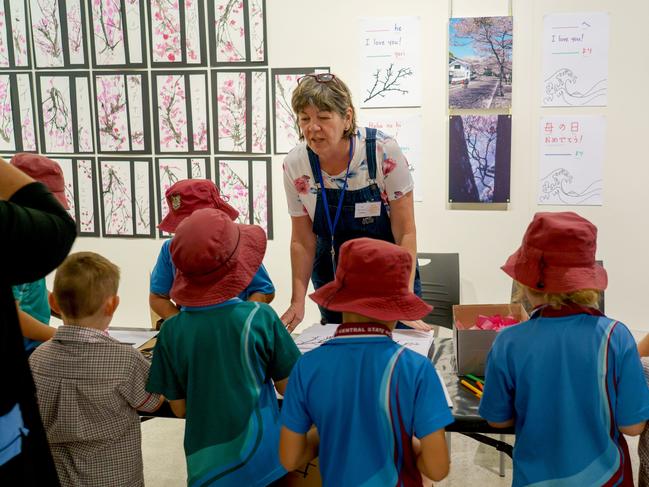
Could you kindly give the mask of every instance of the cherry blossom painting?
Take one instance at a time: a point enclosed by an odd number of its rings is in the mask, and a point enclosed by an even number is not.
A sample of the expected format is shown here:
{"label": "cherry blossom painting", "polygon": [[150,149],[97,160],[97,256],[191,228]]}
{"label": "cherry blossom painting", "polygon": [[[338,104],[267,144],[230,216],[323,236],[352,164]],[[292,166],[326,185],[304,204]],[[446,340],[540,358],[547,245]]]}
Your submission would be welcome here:
{"label": "cherry blossom painting", "polygon": [[106,237],[139,238],[154,238],[153,214],[154,202],[152,167],[151,159],[115,159],[99,158],[99,168],[101,195],[102,235]]}
{"label": "cherry blossom painting", "polygon": [[216,99],[216,106],[213,111],[215,119],[214,128],[217,152],[236,154],[241,153],[266,154],[269,150],[269,120],[267,70],[220,70],[212,72],[212,91]]}
{"label": "cherry blossom painting", "polygon": [[99,226],[97,218],[99,213],[98,208],[97,179],[96,163],[94,159],[66,158],[55,158],[54,160],[59,164],[63,172],[65,183],[65,192],[69,207],[68,212],[77,224],[77,232],[79,236],[99,236]]}
{"label": "cherry blossom painting", "polygon": [[144,28],[144,0],[90,0],[91,34],[93,67],[146,67]]}
{"label": "cherry blossom painting", "polygon": [[206,66],[206,54],[204,22],[204,0],[151,0],[149,9],[150,43],[152,65],[157,67],[170,66]]}
{"label": "cherry blossom painting", "polygon": [[32,34],[36,67],[44,68],[88,67],[86,52],[86,28],[85,9],[83,0],[30,0]]}
{"label": "cherry blossom painting", "polygon": [[[169,210],[166,202],[165,193],[172,185],[181,180],[188,179],[210,179],[210,166],[208,158],[156,158],[156,180],[158,216],[157,222],[160,223],[167,214]],[[169,236],[171,234],[158,230],[161,237]]]}
{"label": "cherry blossom painting", "polygon": [[218,186],[223,196],[229,198],[228,202],[239,211],[238,223],[261,225],[266,232],[268,239],[273,239],[272,227],[271,158],[251,158],[241,159],[221,158],[217,157],[215,161],[216,167],[215,173]]}
{"label": "cherry blossom painting", "polygon": [[10,2],[0,2],[0,69],[31,68],[29,52],[30,47],[27,32],[27,7],[26,0],[13,0]]}
{"label": "cherry blossom painting", "polygon": [[206,71],[193,71],[185,73],[174,72],[156,72],[153,77],[153,91],[156,95],[154,106],[154,118],[159,129],[155,132],[156,153],[209,153],[209,139],[208,92],[207,75]]}
{"label": "cherry blossom painting", "polygon": [[37,151],[31,80],[31,73],[0,74],[0,151],[11,152],[33,152]]}
{"label": "cherry blossom painting", "polygon": [[108,72],[104,73],[95,73],[95,100],[96,120],[98,136],[97,143],[99,152],[111,153],[128,152],[148,152],[150,145],[148,114],[149,113],[148,102],[147,74],[143,72]]}
{"label": "cherry blossom painting", "polygon": [[266,11],[265,0],[213,0],[208,3],[208,20],[211,51],[211,65],[220,66],[236,64],[241,65],[260,65],[267,64],[266,32]]}
{"label": "cherry blossom painting", "polygon": [[272,85],[272,94],[274,141],[274,150],[275,154],[287,154],[299,141],[299,131],[296,117],[291,106],[291,97],[297,85],[297,80],[303,75],[314,73],[330,72],[330,68],[325,67],[289,68],[272,69],[271,73]]}
{"label": "cherry blossom painting", "polygon": [[94,151],[90,91],[88,75],[83,73],[76,73],[72,75],[45,72],[37,74],[37,91],[40,123],[39,127],[42,142],[46,153],[88,153]]}

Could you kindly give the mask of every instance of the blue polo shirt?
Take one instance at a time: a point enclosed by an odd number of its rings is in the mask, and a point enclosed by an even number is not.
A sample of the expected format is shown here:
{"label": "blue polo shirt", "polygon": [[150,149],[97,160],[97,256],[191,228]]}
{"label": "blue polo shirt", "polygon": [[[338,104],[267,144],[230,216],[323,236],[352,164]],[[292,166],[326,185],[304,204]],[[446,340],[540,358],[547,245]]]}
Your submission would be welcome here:
{"label": "blue polo shirt", "polygon": [[[168,296],[173,284],[176,268],[171,259],[170,250],[171,239],[167,239],[163,244],[155,266],[151,274],[150,281],[150,292],[157,295]],[[271,294],[276,291],[270,277],[263,264],[261,264],[257,272],[253,277],[251,282],[245,290],[239,294],[239,298],[245,301],[254,293]]]}
{"label": "blue polo shirt", "polygon": [[421,477],[417,468],[411,440],[413,435],[422,438],[454,422],[435,369],[429,359],[397,344],[388,336],[345,336],[332,339],[301,357],[291,372],[282,407],[281,423],[295,433],[306,433],[314,423],[320,435],[319,462],[324,486],[358,485],[373,486],[402,485],[421,485]]}
{"label": "blue polo shirt", "polygon": [[634,425],[649,418],[649,394],[634,339],[624,324],[610,319],[595,310],[572,306],[557,310],[547,307],[535,311],[529,321],[499,331],[488,358],[484,393],[480,406],[480,415],[491,422],[503,422],[514,417],[516,436],[513,459],[513,486],[540,485],[625,485],[632,480],[629,453],[623,436],[617,427]]}
{"label": "blue polo shirt", "polygon": [[[45,279],[41,278],[36,281],[19,285],[12,286],[12,290],[14,298],[19,304],[20,309],[34,318],[44,324],[49,324],[51,311],[48,300],[48,293]],[[33,350],[43,342],[23,337],[25,349],[28,352]]]}

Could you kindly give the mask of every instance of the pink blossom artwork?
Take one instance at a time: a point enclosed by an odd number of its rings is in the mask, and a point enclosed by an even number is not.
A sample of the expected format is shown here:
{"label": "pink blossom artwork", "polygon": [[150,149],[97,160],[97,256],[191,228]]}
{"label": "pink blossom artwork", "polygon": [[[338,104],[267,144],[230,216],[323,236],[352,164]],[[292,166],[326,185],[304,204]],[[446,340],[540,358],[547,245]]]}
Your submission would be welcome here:
{"label": "pink blossom artwork", "polygon": [[[82,7],[81,0],[30,0],[30,5],[32,30],[36,63],[36,67],[66,67],[83,66],[87,64],[85,48],[85,20]],[[67,35],[63,39],[62,28],[65,24]],[[66,53],[69,61],[66,66]]]}
{"label": "pink blossom artwork", "polygon": [[4,2],[0,2],[0,68],[10,68],[9,53],[10,48],[7,41],[8,28],[6,20],[6,14],[4,6]]}
{"label": "pink blossom artwork", "polygon": [[78,191],[76,195],[75,205],[78,209],[78,218],[77,222],[79,235],[98,236],[98,227],[96,219],[98,203],[97,200],[95,160],[91,159],[78,159],[76,162],[76,175]]}
{"label": "pink blossom artwork", "polygon": [[40,92],[39,100],[42,124],[41,128],[42,132],[41,140],[43,141],[45,152],[56,153],[73,153],[75,149],[74,142],[75,125],[74,116],[71,109],[70,86],[70,80],[69,76],[39,76]]}
{"label": "pink blossom artwork", "polygon": [[251,148],[250,152],[258,154],[268,153],[267,145],[268,141],[268,120],[269,116],[268,107],[268,96],[267,75],[267,71],[252,71],[252,101],[251,105],[252,133]]}
{"label": "pink blossom artwork", "polygon": [[269,227],[269,200],[268,189],[270,174],[270,159],[264,160],[252,160],[252,195],[251,193],[253,214],[252,223],[261,226],[266,232],[268,238],[272,238],[272,231]]}
{"label": "pink blossom artwork", "polygon": [[128,97],[128,112],[130,128],[131,151],[141,151],[145,152],[149,150],[150,141],[149,143],[148,114],[149,110],[148,105],[148,100],[147,77],[144,73],[141,74],[130,74],[126,76],[126,86]]}
{"label": "pink blossom artwork", "polygon": [[263,63],[266,59],[265,18],[265,0],[248,0],[248,9],[250,37],[250,61]]}
{"label": "pink blossom artwork", "polygon": [[228,203],[239,211],[237,223],[250,224],[250,219],[249,199],[250,191],[250,185],[249,164],[248,160],[217,160],[219,187],[222,195],[228,197]]}
{"label": "pink blossom artwork", "polygon": [[77,152],[93,152],[94,148],[93,139],[93,129],[91,107],[91,101],[89,81],[88,77],[75,77],[75,83],[77,115],[76,121],[78,146]]}
{"label": "pink blossom artwork", "polygon": [[135,187],[134,202],[135,230],[137,235],[152,236],[153,232],[152,220],[153,200],[152,185],[151,162],[147,160],[138,160],[133,161],[134,167],[134,189]]}
{"label": "pink blossom artwork", "polygon": [[32,94],[32,80],[31,73],[20,73],[16,75],[16,81],[18,96],[18,101],[20,112],[20,121],[22,142],[22,146],[19,150],[30,152],[37,152],[36,131],[36,123],[34,114],[34,110]]}
{"label": "pink blossom artwork", "polygon": [[216,125],[217,141],[217,152],[247,152],[247,145],[246,127],[248,110],[247,109],[248,102],[246,98],[246,72],[215,72],[216,92],[217,107],[216,111],[217,117]]}
{"label": "pink blossom artwork", "polygon": [[160,152],[187,152],[189,149],[187,129],[187,113],[185,76],[181,74],[156,75],[157,99],[156,105],[157,109],[158,133]]}
{"label": "pink blossom artwork", "polygon": [[0,150],[11,151],[15,151],[15,136],[13,126],[13,114],[11,100],[11,77],[8,75],[0,75]]}
{"label": "pink blossom artwork", "polygon": [[65,185],[65,195],[69,207],[67,211],[72,218],[76,220],[76,193],[74,189],[74,176],[75,168],[73,159],[67,158],[55,158],[55,160],[61,168],[63,174]]}
{"label": "pink blossom artwork", "polygon": [[[30,65],[28,53],[26,4],[24,0],[14,0],[8,4],[9,9],[5,11],[5,3],[0,4],[0,68],[28,68]],[[13,63],[11,58],[13,55]]]}
{"label": "pink blossom artwork", "polygon": [[81,4],[81,0],[66,0],[67,41],[71,65],[83,65],[86,63],[85,54],[85,49],[84,28],[85,20],[82,15]]}
{"label": "pink blossom artwork", "polygon": [[208,104],[207,83],[207,78],[206,74],[191,74],[189,77],[189,88],[191,108],[192,137],[193,151],[199,152],[205,152],[209,150],[209,143],[208,113],[207,108]]}
{"label": "pink blossom artwork", "polygon": [[[171,64],[204,65],[203,28],[203,0],[151,0],[150,6],[151,24],[151,39],[152,63],[167,65]],[[181,28],[181,18],[185,18],[184,29],[184,34]]]}
{"label": "pink blossom artwork", "polygon": [[143,0],[125,0],[122,5],[121,0],[91,0],[91,25],[93,33],[92,40],[95,66],[138,66],[144,64],[143,51],[143,37],[144,5]]}
{"label": "pink blossom artwork", "polygon": [[[0,151],[17,152],[34,152],[38,149],[36,145],[35,126],[31,82],[31,73],[14,73],[10,74],[0,74]],[[15,133],[15,123],[20,124],[20,131]],[[11,101],[17,96],[17,102]]]}
{"label": "pink blossom artwork", "polygon": [[214,46],[212,53],[212,65],[236,64],[264,64],[266,60],[265,17],[265,0],[214,0],[209,6],[210,45]]}

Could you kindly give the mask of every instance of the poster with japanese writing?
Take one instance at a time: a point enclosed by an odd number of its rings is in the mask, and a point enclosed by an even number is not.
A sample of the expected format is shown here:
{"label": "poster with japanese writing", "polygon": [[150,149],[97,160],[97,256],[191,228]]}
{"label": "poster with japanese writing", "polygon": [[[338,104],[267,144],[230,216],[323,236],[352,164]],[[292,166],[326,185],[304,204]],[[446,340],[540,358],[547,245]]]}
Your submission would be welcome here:
{"label": "poster with japanese writing", "polygon": [[0,3],[0,69],[27,69],[31,68],[30,44],[27,29],[27,0],[2,0]]}
{"label": "poster with japanese writing", "polygon": [[329,67],[289,68],[272,69],[271,73],[271,77],[273,81],[272,90],[272,101],[274,113],[273,119],[274,137],[274,154],[287,154],[299,141],[299,130],[296,117],[291,105],[291,100],[293,92],[297,86],[298,79],[306,74],[329,72]]}
{"label": "poster with japanese writing", "polygon": [[36,124],[34,113],[34,100],[32,94],[32,73],[0,73],[0,151],[7,152],[37,152],[37,146],[35,130]]}
{"label": "poster with japanese writing", "polygon": [[211,51],[211,66],[242,65],[262,65],[267,64],[266,29],[266,7],[265,0],[210,0],[208,4],[208,20]]}
{"label": "poster with japanese writing", "polygon": [[102,237],[138,238],[153,238],[155,234],[153,213],[155,206],[154,197],[152,164],[150,159],[121,159],[99,158],[99,172],[101,192]]}
{"label": "poster with japanese writing", "polygon": [[228,203],[239,211],[238,223],[259,225],[266,231],[268,240],[273,239],[271,159],[259,157],[247,158],[226,158],[216,157],[215,162],[215,171],[216,183],[222,195],[228,198]]}
{"label": "poster with japanese writing", "polygon": [[216,105],[213,111],[216,152],[233,154],[242,153],[265,154],[270,151],[269,114],[269,97],[267,81],[268,70],[212,70],[212,93],[216,93]]}
{"label": "poster with japanese writing", "polygon": [[508,203],[510,198],[511,152],[511,115],[453,115],[449,119],[449,203]]}
{"label": "poster with japanese writing", "polygon": [[90,86],[88,74],[84,73],[66,74],[51,72],[37,72],[37,90],[40,125],[39,123],[40,136],[46,153],[89,153],[94,151],[93,136],[93,128],[91,108]]}
{"label": "poster with japanese writing", "polygon": [[204,0],[151,0],[149,5],[150,46],[152,67],[201,66],[207,66],[204,18]]}
{"label": "poster with japanese writing", "polygon": [[538,205],[603,205],[603,166],[605,153],[606,121],[603,116],[592,116],[576,115],[570,116],[546,117],[541,119],[540,134],[539,190]]}
{"label": "poster with japanese writing", "polygon": [[[421,191],[421,177],[418,171],[421,159],[421,115],[417,115],[409,116],[405,115],[395,116],[372,116],[372,113],[363,113],[363,121],[359,124],[371,128],[375,128],[387,136],[394,138],[398,144],[407,160],[411,175],[415,183],[413,194],[415,201],[423,201],[423,191]],[[388,167],[383,168],[384,173],[389,172]]]}
{"label": "poster with japanese writing", "polygon": [[[211,179],[211,171],[209,158],[195,157],[190,158],[157,158],[155,163],[156,175],[156,183],[158,199],[157,203],[158,211],[158,217],[157,222],[159,224],[169,211],[165,195],[167,190],[174,184],[179,181],[186,179]],[[165,237],[171,234],[158,230],[161,237]]]}
{"label": "poster with japanese writing", "polygon": [[453,18],[449,20],[448,90],[450,109],[507,109],[511,107],[512,87],[513,18],[509,16],[477,17]]}
{"label": "poster with japanese writing", "polygon": [[144,22],[145,24],[144,0],[90,0],[90,13],[92,35],[90,36],[93,67],[146,67],[145,40]]}
{"label": "poster with japanese writing", "polygon": [[154,110],[154,120],[158,128],[155,132],[156,153],[209,153],[209,142],[208,87],[206,71],[194,71],[182,73],[177,72],[156,72],[153,76]]}
{"label": "poster with japanese writing", "polygon": [[85,4],[84,0],[30,0],[31,24],[36,68],[83,68],[88,67],[88,63],[86,51],[86,27]]}
{"label": "poster with japanese writing", "polygon": [[420,17],[368,17],[359,19],[360,71],[360,108],[421,106],[421,24]]}
{"label": "poster with japanese writing", "polygon": [[607,106],[609,31],[609,14],[604,12],[581,13],[549,14],[544,17],[543,44],[543,63],[542,106]]}
{"label": "poster with japanese writing", "polygon": [[62,170],[65,182],[65,193],[69,208],[68,212],[75,221],[77,226],[77,232],[79,236],[91,236],[98,237],[100,233],[98,218],[99,213],[98,204],[96,163],[94,158],[54,158]]}
{"label": "poster with japanese writing", "polygon": [[94,77],[96,98],[95,106],[97,130],[97,144],[99,152],[108,153],[128,152],[133,153],[145,153],[150,151],[148,88],[148,78],[145,72],[132,71],[127,73],[121,72],[107,72],[95,73]]}

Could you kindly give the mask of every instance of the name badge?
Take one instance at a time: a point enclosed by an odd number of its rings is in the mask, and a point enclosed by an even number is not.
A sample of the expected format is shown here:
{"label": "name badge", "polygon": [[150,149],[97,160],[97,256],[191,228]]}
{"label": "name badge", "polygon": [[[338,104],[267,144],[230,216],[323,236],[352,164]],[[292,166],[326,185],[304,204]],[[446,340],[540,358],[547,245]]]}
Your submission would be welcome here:
{"label": "name badge", "polygon": [[355,218],[364,218],[369,217],[380,216],[381,212],[381,204],[383,204],[379,201],[377,202],[373,202],[355,203]]}

